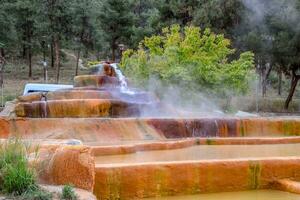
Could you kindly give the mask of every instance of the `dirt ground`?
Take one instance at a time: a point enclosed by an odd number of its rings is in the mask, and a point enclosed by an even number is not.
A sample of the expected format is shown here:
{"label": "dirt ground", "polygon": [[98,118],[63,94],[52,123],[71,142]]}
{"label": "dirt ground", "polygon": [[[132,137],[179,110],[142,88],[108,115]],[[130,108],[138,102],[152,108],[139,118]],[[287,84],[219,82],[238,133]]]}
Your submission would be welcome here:
{"label": "dirt ground", "polygon": [[[25,60],[20,59],[16,60],[8,60],[5,69],[4,79],[3,98],[3,105],[7,101],[12,100],[23,93],[24,87],[27,83],[44,83],[43,72],[43,68],[41,64],[40,65],[42,58],[39,56],[33,58],[32,78],[30,80],[28,77],[28,66]],[[73,80],[75,73],[76,61],[73,56],[66,56],[60,70],[60,77],[59,84],[73,84]],[[48,83],[55,83],[56,69],[50,67],[49,65],[48,70]],[[79,74],[87,74],[89,70],[83,69],[79,69]],[[2,98],[0,95],[0,107],[1,105]]]}

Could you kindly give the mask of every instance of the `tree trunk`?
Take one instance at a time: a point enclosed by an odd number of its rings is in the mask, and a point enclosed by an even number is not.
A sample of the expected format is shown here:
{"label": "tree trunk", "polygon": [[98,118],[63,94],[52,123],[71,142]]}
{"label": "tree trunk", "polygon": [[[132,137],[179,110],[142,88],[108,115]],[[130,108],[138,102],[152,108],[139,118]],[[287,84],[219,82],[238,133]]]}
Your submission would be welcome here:
{"label": "tree trunk", "polygon": [[97,61],[101,60],[100,59],[100,51],[97,51],[96,56]]}
{"label": "tree trunk", "polygon": [[113,41],[111,46],[112,50],[112,62],[115,62],[116,55],[115,54],[116,50],[116,46],[114,41]]}
{"label": "tree trunk", "polygon": [[283,71],[279,70],[278,75],[278,95],[281,96],[282,86],[282,72]]}
{"label": "tree trunk", "polygon": [[26,59],[28,55],[27,50],[27,44],[24,42],[27,41],[28,32],[26,28],[27,27],[22,27],[24,28],[22,36],[22,42],[23,40],[22,49],[22,58],[25,60]]}
{"label": "tree trunk", "polygon": [[5,55],[4,48],[0,48],[0,57],[3,57],[4,59]]}
{"label": "tree trunk", "polygon": [[23,44],[22,51],[22,57],[25,61],[26,55],[26,46],[27,45]]}
{"label": "tree trunk", "polygon": [[267,63],[262,69],[262,96],[264,97],[266,96],[267,88],[267,81],[269,76],[272,69],[272,65],[269,63]]}
{"label": "tree trunk", "polygon": [[1,95],[1,104],[2,108],[4,105],[3,90],[4,79],[4,75],[5,59],[3,55],[2,57],[2,49],[4,54],[4,51],[1,47],[0,56],[0,79]]}
{"label": "tree trunk", "polygon": [[59,40],[58,36],[55,36],[54,41],[54,46],[55,60],[54,64],[56,69],[56,83],[60,82],[59,81],[60,71],[60,53]]}
{"label": "tree trunk", "polygon": [[76,67],[75,76],[79,75],[78,74],[79,63],[80,55],[80,47],[77,52],[76,61]]}
{"label": "tree trunk", "polygon": [[51,61],[51,68],[54,68],[54,43],[52,39],[50,47]]}
{"label": "tree trunk", "polygon": [[4,55],[3,57],[0,53],[0,86],[1,88],[4,82],[4,72],[5,60]]}
{"label": "tree trunk", "polygon": [[28,77],[31,78],[32,78],[32,51],[30,46],[27,51],[28,55],[28,64],[29,70]]}
{"label": "tree trunk", "polygon": [[289,93],[289,94],[285,102],[285,107],[284,105],[285,110],[288,110],[289,105],[292,100],[294,94],[298,81],[300,78],[300,76],[298,76],[294,73],[296,72],[293,72],[291,83],[291,87]]}

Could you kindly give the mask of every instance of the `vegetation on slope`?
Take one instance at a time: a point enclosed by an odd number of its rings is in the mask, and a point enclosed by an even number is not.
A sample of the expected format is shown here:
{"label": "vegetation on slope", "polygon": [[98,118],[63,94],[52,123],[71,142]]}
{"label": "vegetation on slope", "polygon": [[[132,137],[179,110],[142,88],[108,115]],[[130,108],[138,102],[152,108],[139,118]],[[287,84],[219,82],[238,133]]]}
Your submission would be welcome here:
{"label": "vegetation on slope", "polygon": [[130,49],[125,51],[121,64],[127,76],[139,82],[147,82],[150,78],[155,77],[167,84],[172,84],[181,85],[188,89],[190,89],[213,92],[220,95],[224,95],[230,89],[230,95],[237,93],[246,93],[249,87],[248,80],[251,75],[251,69],[253,69],[253,54],[249,52],[242,53],[238,59],[233,60],[229,58],[236,51],[230,47],[230,41],[220,34],[214,34],[208,29],[201,31],[199,27],[191,26],[184,27],[182,32],[179,25],[174,25],[163,29],[161,35],[154,35],[150,37],[146,37],[140,44],[139,49],[135,51]]}

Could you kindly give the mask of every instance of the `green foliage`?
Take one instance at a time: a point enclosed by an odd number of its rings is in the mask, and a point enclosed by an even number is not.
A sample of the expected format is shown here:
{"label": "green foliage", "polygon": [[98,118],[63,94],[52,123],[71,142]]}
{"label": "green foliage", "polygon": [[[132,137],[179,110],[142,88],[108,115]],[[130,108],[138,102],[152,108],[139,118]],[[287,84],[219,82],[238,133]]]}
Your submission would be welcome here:
{"label": "green foliage", "polygon": [[133,12],[131,11],[131,7],[133,2],[132,0],[128,1],[129,0],[103,0],[102,5],[100,9],[99,16],[98,15],[101,28],[105,31],[104,37],[110,45],[112,52],[112,59],[115,60],[116,49],[118,48],[118,44],[124,42],[129,38],[132,33],[133,22],[134,18]]}
{"label": "green foliage", "polygon": [[48,192],[44,191],[38,187],[34,187],[34,188],[27,190],[20,198],[20,199],[25,200],[52,200],[53,198],[52,199],[52,194]]}
{"label": "green foliage", "polygon": [[248,84],[247,80],[253,67],[253,54],[249,52],[242,53],[239,59],[229,60],[229,57],[234,55],[235,50],[230,48],[230,41],[220,34],[214,34],[208,29],[201,31],[199,27],[185,26],[183,32],[178,24],[162,29],[162,34],[147,37],[141,42],[138,50],[128,50],[124,52],[121,65],[125,73],[131,78],[140,83],[144,84],[153,76],[158,78],[167,84],[176,84],[191,88],[195,86],[195,89],[208,90],[212,90],[218,93],[223,92],[227,89],[237,93],[247,92]]}
{"label": "green foliage", "polygon": [[28,167],[24,161],[20,161],[13,164],[7,164],[3,170],[4,177],[3,180],[3,186],[4,192],[11,194],[15,194],[19,195],[23,193],[35,184],[35,177],[33,171],[29,170]]}
{"label": "green foliage", "polygon": [[1,185],[2,189],[5,193],[19,195],[23,193],[36,187],[35,174],[33,170],[29,168],[26,151],[26,147],[20,141],[16,139],[17,140],[12,140],[5,143],[1,146],[0,153],[0,164],[1,180],[2,184]]}
{"label": "green foliage", "polygon": [[62,194],[61,199],[64,200],[76,200],[77,198],[76,194],[75,193],[74,188],[70,185],[65,185],[62,190]]}

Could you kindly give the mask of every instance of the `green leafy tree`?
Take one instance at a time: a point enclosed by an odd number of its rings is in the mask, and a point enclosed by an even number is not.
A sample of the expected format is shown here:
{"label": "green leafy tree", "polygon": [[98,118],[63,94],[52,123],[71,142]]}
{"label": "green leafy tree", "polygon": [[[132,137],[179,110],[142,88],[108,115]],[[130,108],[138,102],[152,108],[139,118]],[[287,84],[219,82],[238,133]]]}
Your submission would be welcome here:
{"label": "green leafy tree", "polygon": [[121,64],[126,74],[135,81],[145,84],[152,76],[156,76],[166,84],[178,84],[186,86],[187,88],[198,87],[195,89],[207,90],[222,94],[228,89],[237,93],[243,93],[247,91],[248,87],[247,79],[253,66],[253,54],[249,52],[242,53],[239,59],[233,60],[229,60],[229,56],[233,55],[236,50],[230,48],[230,40],[226,39],[223,35],[217,35],[213,33],[208,29],[201,31],[199,27],[190,26],[186,26],[182,32],[179,25],[175,25],[163,29],[161,35],[154,35],[150,37],[146,37],[140,44],[139,49],[135,51],[130,49],[124,52]]}

